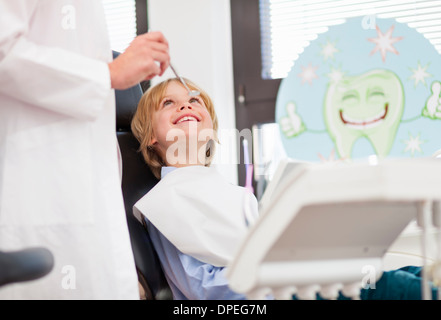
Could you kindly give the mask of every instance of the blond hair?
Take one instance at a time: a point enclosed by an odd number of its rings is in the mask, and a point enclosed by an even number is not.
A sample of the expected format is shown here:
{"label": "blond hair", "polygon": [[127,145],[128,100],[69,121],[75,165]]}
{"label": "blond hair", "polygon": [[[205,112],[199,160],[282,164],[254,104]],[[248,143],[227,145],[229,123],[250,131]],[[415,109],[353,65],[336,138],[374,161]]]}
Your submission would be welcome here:
{"label": "blond hair", "polygon": [[[155,177],[160,179],[161,173],[161,168],[166,164],[150,143],[154,135],[153,128],[153,114],[158,110],[163,99],[168,86],[172,82],[177,82],[181,84],[180,80],[177,78],[170,78],[150,88],[144,93],[139,102],[138,106],[131,123],[131,129],[134,135],[140,144],[139,150],[142,154],[143,158],[150,168]],[[212,120],[214,133],[217,134],[218,126],[218,122],[213,103],[208,94],[188,79],[184,79],[188,86],[192,90],[196,90],[200,92],[200,97],[203,101],[209,113]],[[207,156],[206,166],[210,166],[214,152],[214,143],[210,143],[210,147],[209,156]]]}

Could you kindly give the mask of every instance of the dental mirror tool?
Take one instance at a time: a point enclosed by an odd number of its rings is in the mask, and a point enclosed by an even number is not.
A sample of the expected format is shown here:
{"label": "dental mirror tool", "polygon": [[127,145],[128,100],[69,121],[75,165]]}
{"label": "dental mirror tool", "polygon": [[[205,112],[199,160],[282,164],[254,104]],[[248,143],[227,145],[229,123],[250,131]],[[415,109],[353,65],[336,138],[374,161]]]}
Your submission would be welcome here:
{"label": "dental mirror tool", "polygon": [[191,96],[196,96],[200,95],[200,92],[196,90],[190,90],[183,78],[179,76],[173,66],[170,63],[170,68],[171,68],[175,75],[181,82],[187,90],[190,97]]}

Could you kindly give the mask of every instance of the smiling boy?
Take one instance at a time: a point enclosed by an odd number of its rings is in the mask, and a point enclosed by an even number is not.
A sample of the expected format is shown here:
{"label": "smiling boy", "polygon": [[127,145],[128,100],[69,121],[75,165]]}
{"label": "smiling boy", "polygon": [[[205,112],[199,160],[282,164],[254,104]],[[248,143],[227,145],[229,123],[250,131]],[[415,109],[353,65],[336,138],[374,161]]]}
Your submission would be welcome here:
{"label": "smiling boy", "polygon": [[233,258],[237,247],[247,233],[247,228],[243,210],[244,203],[250,204],[254,217],[257,217],[257,199],[242,187],[231,184],[210,165],[213,157],[218,125],[213,103],[207,94],[190,81],[185,80],[191,89],[196,89],[201,93],[197,97],[189,96],[187,91],[178,79],[169,79],[148,90],[142,98],[132,122],[132,131],[140,143],[140,150],[155,176],[161,179],[155,187],[134,205],[134,214],[140,219],[145,219],[154,246],[175,299],[245,299],[245,296],[235,293],[229,288],[224,273],[225,268]]}

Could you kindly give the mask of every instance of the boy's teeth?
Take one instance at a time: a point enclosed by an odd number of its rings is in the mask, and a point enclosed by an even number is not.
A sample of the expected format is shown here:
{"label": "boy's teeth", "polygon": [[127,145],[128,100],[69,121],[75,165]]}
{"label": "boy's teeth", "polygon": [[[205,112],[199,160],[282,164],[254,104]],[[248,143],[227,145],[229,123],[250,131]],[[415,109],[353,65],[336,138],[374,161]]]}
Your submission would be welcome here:
{"label": "boy's teeth", "polygon": [[191,121],[195,121],[197,120],[193,117],[184,117],[177,122],[178,123],[182,123],[180,122],[191,120]]}

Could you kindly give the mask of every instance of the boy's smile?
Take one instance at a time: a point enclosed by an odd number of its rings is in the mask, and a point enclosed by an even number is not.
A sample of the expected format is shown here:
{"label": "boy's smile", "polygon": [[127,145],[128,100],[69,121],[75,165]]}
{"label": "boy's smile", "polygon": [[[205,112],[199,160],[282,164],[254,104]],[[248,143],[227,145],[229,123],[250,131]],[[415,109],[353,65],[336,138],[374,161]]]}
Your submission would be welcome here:
{"label": "boy's smile", "polygon": [[199,118],[191,114],[185,114],[181,116],[173,123],[175,124],[179,124],[181,123],[193,121],[194,122],[200,122]]}

